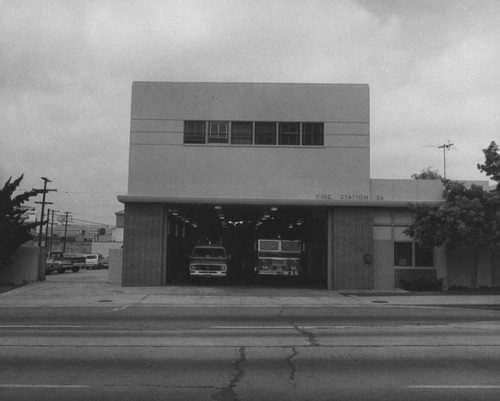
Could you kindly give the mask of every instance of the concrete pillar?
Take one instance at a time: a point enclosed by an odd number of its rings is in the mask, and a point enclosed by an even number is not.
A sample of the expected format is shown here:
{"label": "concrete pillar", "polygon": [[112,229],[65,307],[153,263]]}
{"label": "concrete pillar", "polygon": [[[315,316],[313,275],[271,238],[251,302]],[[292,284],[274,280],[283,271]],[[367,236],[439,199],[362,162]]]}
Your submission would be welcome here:
{"label": "concrete pillar", "polygon": [[123,255],[122,285],[127,286],[158,286],[165,285],[166,259],[166,217],[165,206],[162,204],[133,204],[125,204],[124,232]]}
{"label": "concrete pillar", "polygon": [[370,254],[373,261],[373,215],[371,209],[358,207],[333,207],[332,219],[329,223],[333,241],[328,244],[332,246],[331,257],[332,264],[329,265],[331,277],[328,287],[332,289],[373,289],[373,264],[367,265],[365,262],[365,255]]}

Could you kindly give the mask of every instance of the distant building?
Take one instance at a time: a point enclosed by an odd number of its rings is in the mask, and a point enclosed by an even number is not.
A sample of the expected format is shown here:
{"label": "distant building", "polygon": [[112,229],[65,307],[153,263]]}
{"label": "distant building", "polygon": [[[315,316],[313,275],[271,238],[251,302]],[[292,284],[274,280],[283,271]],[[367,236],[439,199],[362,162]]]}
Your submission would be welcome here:
{"label": "distant building", "polygon": [[53,229],[49,226],[49,232],[53,233],[53,237],[62,238],[66,235],[66,238],[75,241],[111,241],[111,233],[112,229],[108,226],[104,225],[100,226],[101,225],[72,224],[68,224],[66,228],[64,224],[54,224]]}
{"label": "distant building", "polygon": [[124,219],[124,210],[121,210],[115,213],[116,219],[116,225],[117,226],[112,229],[112,240],[118,242],[123,242]]}

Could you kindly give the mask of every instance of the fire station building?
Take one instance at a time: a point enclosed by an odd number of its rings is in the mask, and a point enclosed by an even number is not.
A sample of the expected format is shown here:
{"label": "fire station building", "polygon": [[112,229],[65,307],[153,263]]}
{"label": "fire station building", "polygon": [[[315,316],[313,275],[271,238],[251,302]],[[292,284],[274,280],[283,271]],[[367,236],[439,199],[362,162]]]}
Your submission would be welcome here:
{"label": "fire station building", "polygon": [[463,255],[451,254],[444,249],[422,249],[403,233],[412,220],[409,203],[438,203],[442,201],[441,181],[370,179],[370,107],[369,86],[364,84],[204,83],[168,82],[133,82],[132,92],[128,193],[117,197],[125,205],[122,280],[124,286],[148,285],[163,286],[186,278],[189,249],[202,242],[222,243],[231,255],[229,270],[230,281],[260,283],[253,278],[252,263],[255,257],[255,245],[259,239],[281,238],[300,241],[302,246],[300,283],[321,288],[395,290],[400,279],[410,280],[422,277],[453,278],[457,284],[468,280]]}

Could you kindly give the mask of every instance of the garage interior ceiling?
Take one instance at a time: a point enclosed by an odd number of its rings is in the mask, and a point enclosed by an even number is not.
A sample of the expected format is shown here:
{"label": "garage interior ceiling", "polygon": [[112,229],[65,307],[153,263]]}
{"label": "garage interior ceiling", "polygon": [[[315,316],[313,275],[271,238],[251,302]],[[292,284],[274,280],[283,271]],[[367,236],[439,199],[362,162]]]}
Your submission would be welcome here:
{"label": "garage interior ceiling", "polygon": [[309,218],[311,214],[307,208],[290,206],[253,206],[231,205],[197,204],[191,205],[170,205],[168,210],[171,217],[190,225],[195,228],[202,222],[213,224],[219,223],[222,227],[237,226],[252,226],[256,228],[266,223],[274,223],[284,226],[299,226],[303,224],[305,219]]}

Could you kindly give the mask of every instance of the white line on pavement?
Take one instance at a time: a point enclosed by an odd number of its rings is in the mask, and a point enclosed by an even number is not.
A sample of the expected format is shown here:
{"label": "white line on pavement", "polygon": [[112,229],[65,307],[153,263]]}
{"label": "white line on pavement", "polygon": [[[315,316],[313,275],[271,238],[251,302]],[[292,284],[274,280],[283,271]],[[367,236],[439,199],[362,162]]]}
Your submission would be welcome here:
{"label": "white line on pavement", "polygon": [[0,329],[5,328],[94,328],[103,327],[101,326],[95,326],[75,325],[0,325]]}
{"label": "white line on pavement", "polygon": [[46,384],[0,384],[0,388],[87,388],[90,386],[86,385],[66,385]]}
{"label": "white line on pavement", "polygon": [[218,329],[229,330],[233,329],[238,330],[251,330],[258,329],[256,330],[265,329],[288,329],[295,330],[295,327],[288,325],[286,326],[212,326],[209,328],[214,329]]}
{"label": "white line on pavement", "polygon": [[500,385],[418,385],[414,386],[407,386],[407,388],[422,389],[500,389]]}
{"label": "white line on pavement", "polygon": [[128,305],[120,307],[119,307],[109,310],[102,312],[105,313],[109,313],[117,311],[126,309],[132,306],[133,305]]}

